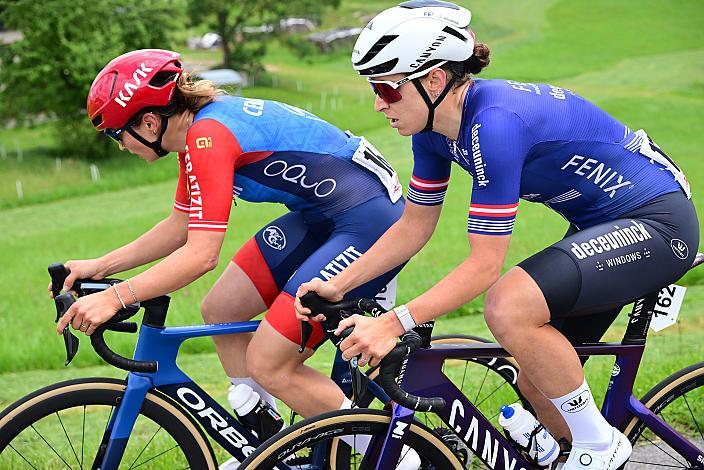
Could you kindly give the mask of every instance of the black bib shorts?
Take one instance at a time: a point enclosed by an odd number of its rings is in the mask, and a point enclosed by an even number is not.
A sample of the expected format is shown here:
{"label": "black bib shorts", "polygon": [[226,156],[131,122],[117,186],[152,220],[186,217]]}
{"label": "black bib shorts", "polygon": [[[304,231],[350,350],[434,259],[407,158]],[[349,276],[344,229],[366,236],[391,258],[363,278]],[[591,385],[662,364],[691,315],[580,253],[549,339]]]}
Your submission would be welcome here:
{"label": "black bib shorts", "polygon": [[699,224],[694,205],[681,190],[657,197],[639,208],[610,221],[580,230],[572,225],[563,239],[518,264],[535,280],[543,293],[551,313],[551,323],[573,343],[598,342],[624,306],[638,298],[677,281],[690,267],[697,253],[699,242]]}

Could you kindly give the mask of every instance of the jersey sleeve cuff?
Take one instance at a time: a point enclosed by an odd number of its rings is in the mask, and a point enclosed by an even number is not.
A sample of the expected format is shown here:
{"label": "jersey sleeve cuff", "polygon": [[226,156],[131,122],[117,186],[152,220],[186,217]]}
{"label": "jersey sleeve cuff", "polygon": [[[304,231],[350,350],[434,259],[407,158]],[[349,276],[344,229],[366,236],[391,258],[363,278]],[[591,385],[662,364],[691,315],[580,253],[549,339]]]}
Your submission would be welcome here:
{"label": "jersey sleeve cuff", "polygon": [[409,201],[416,204],[430,206],[443,204],[449,182],[449,178],[441,180],[426,180],[413,176],[410,181],[407,192],[407,197]]}

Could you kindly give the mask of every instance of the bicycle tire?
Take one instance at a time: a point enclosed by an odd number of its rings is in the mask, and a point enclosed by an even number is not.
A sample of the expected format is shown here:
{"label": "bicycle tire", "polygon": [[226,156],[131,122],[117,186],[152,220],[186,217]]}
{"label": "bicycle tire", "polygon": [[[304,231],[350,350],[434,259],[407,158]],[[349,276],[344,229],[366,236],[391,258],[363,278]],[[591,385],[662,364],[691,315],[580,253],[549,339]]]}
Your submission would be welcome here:
{"label": "bicycle tire", "polygon": [[[16,462],[36,468],[91,468],[102,438],[103,433],[113,409],[123,397],[126,385],[125,381],[107,378],[84,378],[57,383],[38,390],[17,401],[0,414],[0,468],[17,468]],[[210,443],[196,422],[169,397],[152,389],[147,394],[133,430],[120,467],[126,466],[131,461],[130,467],[165,468],[162,461],[167,458],[169,466],[176,461],[197,469],[216,469],[217,465]],[[176,444],[168,450],[150,458],[156,446],[158,451]],[[141,437],[149,440],[135,458],[142,444]],[[86,424],[97,424],[86,432]],[[36,457],[40,451],[46,452],[46,456]],[[71,440],[80,436],[80,443]],[[142,429],[150,429],[143,436]],[[149,446],[153,446],[149,453],[145,452]],[[150,431],[158,426],[152,436]],[[179,449],[182,454],[181,459],[177,454]],[[158,456],[161,463],[154,461]],[[110,410],[106,418],[107,406]],[[81,423],[83,429],[77,429]]]}
{"label": "bicycle tire", "polygon": [[[640,402],[683,435],[691,436],[691,442],[701,450],[701,455],[704,456],[704,362],[700,362],[671,374],[643,396]],[[666,444],[655,437],[638,418],[632,418],[624,428],[624,433],[633,445],[634,451],[625,468],[704,468],[704,462],[690,462]]]}
{"label": "bicycle tire", "polygon": [[[351,410],[338,410],[304,420],[284,430],[261,445],[239,466],[237,470],[263,470],[272,468],[298,453],[308,453],[300,459],[310,464],[311,445],[329,442],[325,447],[333,450],[317,468],[328,470],[349,470],[357,468],[355,462],[340,463],[340,456],[332,455],[338,447],[334,444],[341,440],[337,437],[330,437],[329,433],[334,432],[334,436],[347,435],[373,435],[386,436],[391,418],[391,413],[387,411],[367,409],[355,409]],[[462,465],[452,451],[432,430],[421,423],[415,422],[406,429],[406,445],[416,451],[423,462],[422,469],[462,470]],[[298,468],[289,463],[291,469]]]}

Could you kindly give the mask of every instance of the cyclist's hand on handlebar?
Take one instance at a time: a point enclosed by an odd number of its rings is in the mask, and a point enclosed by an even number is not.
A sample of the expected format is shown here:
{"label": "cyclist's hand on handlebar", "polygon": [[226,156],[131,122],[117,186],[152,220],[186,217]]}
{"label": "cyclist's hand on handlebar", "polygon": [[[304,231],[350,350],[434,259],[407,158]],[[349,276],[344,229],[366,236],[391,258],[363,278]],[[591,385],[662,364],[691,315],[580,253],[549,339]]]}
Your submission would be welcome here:
{"label": "cyclist's hand on handlebar", "polygon": [[61,335],[65,327],[69,324],[76,330],[83,332],[89,336],[103,323],[114,316],[121,306],[112,289],[79,298],[60,319],[57,325],[57,333]]}
{"label": "cyclist's hand on handlebar", "polygon": [[[69,272],[69,273],[64,282],[62,289],[61,291],[70,292],[75,296],[75,292],[71,291],[74,282],[78,279],[102,279],[104,275],[101,270],[101,267],[97,259],[91,259],[87,260],[75,260],[67,261],[64,265]],[[52,298],[53,298],[52,287],[50,282],[48,289]]]}
{"label": "cyclist's hand on handlebar", "polygon": [[343,355],[343,359],[348,360],[361,354],[358,364],[362,366],[366,365],[375,366],[396,346],[398,337],[404,333],[402,326],[394,315],[384,314],[378,317],[367,317],[359,315],[354,315],[341,321],[335,332],[336,336],[347,328],[354,327],[354,331],[339,345]]}
{"label": "cyclist's hand on handlebar", "polygon": [[312,320],[318,322],[325,320],[325,316],[321,314],[314,316],[309,316],[311,313],[310,309],[304,307],[301,303],[300,298],[308,292],[313,291],[325,299],[335,302],[342,300],[344,293],[339,290],[331,282],[324,282],[318,279],[313,280],[302,284],[298,289],[294,303],[297,319],[301,321],[307,321]]}

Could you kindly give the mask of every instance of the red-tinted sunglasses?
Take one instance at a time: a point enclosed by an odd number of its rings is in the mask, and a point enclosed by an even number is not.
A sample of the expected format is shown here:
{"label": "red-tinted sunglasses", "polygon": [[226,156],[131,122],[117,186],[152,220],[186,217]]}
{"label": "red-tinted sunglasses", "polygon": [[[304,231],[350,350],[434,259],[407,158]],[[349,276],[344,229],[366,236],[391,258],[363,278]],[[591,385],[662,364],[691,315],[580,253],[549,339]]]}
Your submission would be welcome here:
{"label": "red-tinted sunglasses", "polygon": [[442,61],[432,68],[409,75],[398,81],[376,80],[369,78],[368,81],[376,95],[378,96],[387,103],[394,103],[402,100],[402,95],[397,89],[402,85],[411,80],[421,77],[430,73],[431,71],[444,65],[447,61]]}

